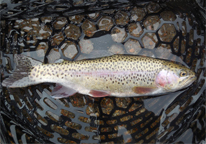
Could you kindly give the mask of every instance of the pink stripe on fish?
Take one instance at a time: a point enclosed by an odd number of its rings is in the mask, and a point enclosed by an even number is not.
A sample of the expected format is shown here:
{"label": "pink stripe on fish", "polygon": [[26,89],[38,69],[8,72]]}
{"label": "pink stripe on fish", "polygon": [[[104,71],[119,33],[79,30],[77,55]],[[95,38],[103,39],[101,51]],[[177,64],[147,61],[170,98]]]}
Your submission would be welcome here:
{"label": "pink stripe on fish", "polygon": [[138,74],[142,76],[143,75],[145,75],[145,73],[149,73],[152,74],[156,72],[150,72],[136,71],[99,71],[87,72],[81,71],[83,72],[72,72],[72,75],[92,75],[103,76],[112,75],[116,74],[114,75],[118,74],[116,75],[121,74],[122,76],[122,74],[126,75],[133,74]]}

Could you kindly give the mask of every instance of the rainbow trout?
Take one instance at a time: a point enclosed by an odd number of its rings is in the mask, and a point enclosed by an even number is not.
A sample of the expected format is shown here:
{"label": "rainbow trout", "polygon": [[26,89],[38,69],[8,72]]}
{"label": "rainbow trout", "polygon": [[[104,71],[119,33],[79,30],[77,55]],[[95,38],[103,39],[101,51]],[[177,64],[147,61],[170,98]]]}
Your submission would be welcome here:
{"label": "rainbow trout", "polygon": [[11,88],[24,87],[41,83],[47,82],[56,83],[56,86],[53,90],[52,95],[54,98],[59,98],[71,96],[77,92],[95,97],[114,96],[121,97],[138,96],[153,95],[176,91],[186,87],[193,83],[196,79],[195,73],[186,67],[176,63],[169,61],[139,56],[117,55],[106,57],[88,60],[72,61],[63,61],[58,63],[50,64],[43,64],[40,62],[29,57],[22,55],[16,55],[17,64],[16,69],[13,73],[13,75],[3,81],[2,85]]}

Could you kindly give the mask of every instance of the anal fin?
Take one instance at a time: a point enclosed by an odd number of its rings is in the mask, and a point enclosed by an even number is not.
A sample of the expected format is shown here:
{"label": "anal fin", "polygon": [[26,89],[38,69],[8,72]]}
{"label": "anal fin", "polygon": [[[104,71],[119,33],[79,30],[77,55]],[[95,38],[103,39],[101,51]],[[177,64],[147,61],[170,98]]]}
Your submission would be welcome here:
{"label": "anal fin", "polygon": [[71,88],[67,87],[64,86],[60,84],[56,84],[56,85],[53,90],[52,93],[52,98],[58,99],[68,97],[74,95],[76,92],[77,94],[77,91]]}
{"label": "anal fin", "polygon": [[110,94],[106,92],[94,90],[92,90],[88,93],[94,97],[103,97],[111,95]]}

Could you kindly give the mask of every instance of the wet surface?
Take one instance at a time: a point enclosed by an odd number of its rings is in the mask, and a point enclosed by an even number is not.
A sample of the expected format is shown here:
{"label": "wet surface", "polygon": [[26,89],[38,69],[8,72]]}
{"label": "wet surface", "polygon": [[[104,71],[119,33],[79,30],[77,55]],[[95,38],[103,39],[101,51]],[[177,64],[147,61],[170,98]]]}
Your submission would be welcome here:
{"label": "wet surface", "polygon": [[[205,138],[206,116],[205,112],[206,108],[205,98],[206,92],[206,68],[205,31],[201,21],[195,15],[194,11],[182,11],[172,7],[168,7],[163,3],[158,3],[132,4],[128,2],[126,6],[122,6],[118,9],[101,10],[97,12],[85,13],[80,13],[76,15],[63,16],[59,17],[52,16],[22,19],[5,20],[1,20],[1,40],[0,63],[1,81],[11,75],[15,67],[14,54],[18,54],[22,53],[46,63],[53,63],[60,58],[68,60],[76,60],[106,56],[117,54],[130,54],[147,56],[175,61],[179,62],[191,68],[197,74],[197,80],[189,87],[183,90],[159,96],[119,98],[115,97],[95,98],[79,94],[67,98],[56,100],[51,97],[51,93],[55,84],[45,83],[24,88],[14,89],[8,89],[1,86],[1,107],[0,120],[2,130],[0,142],[5,141],[11,143],[119,143],[205,143]],[[70,6],[66,4],[62,7],[49,5],[47,10],[59,10],[66,9]],[[75,6],[81,6],[85,4],[84,0],[79,0],[72,3]],[[2,3],[1,7],[5,7]],[[69,13],[65,12],[64,15]]]}

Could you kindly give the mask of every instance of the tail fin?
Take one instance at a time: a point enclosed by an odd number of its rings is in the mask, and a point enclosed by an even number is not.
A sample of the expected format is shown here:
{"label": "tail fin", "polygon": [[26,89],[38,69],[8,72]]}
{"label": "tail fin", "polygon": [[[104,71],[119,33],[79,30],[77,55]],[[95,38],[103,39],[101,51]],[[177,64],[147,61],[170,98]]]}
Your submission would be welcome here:
{"label": "tail fin", "polygon": [[29,74],[31,70],[34,66],[42,64],[41,62],[34,59],[30,57],[21,54],[19,55],[15,55],[16,68],[12,75],[8,78],[3,81],[2,84],[5,87],[13,88],[18,87],[25,87],[29,85],[35,84],[38,83],[34,81],[29,79]]}

